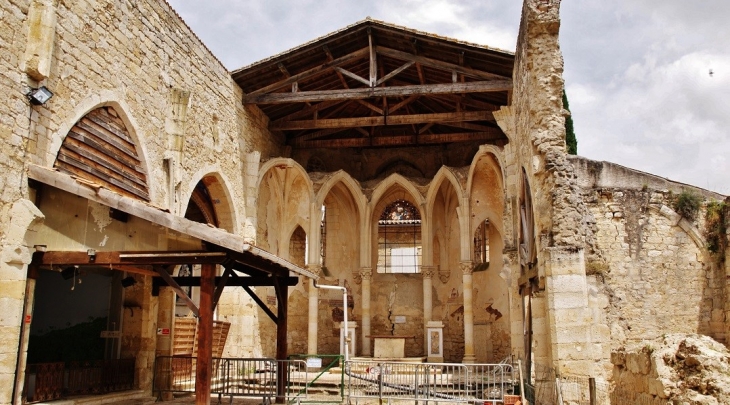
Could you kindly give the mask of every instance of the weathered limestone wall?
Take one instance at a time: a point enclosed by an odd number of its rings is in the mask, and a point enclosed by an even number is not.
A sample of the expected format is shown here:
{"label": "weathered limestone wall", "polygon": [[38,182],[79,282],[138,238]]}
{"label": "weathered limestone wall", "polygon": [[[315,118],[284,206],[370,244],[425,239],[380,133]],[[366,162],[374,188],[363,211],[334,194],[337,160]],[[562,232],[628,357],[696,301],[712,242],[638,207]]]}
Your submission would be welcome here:
{"label": "weathered limestone wall", "polygon": [[[634,342],[655,339],[667,333],[698,333],[708,335],[721,342],[726,342],[725,301],[725,271],[706,251],[704,236],[704,208],[700,208],[695,220],[680,217],[673,209],[678,194],[690,191],[705,201],[722,201],[726,197],[610,163],[592,161],[579,157],[571,157],[590,217],[588,230],[595,242],[594,248],[600,252],[601,261],[588,261],[586,268],[589,282],[590,302],[596,318],[603,318],[610,335],[610,349],[614,351]],[[605,368],[611,367],[606,360]]]}
{"label": "weathered limestone wall", "polygon": [[[556,366],[560,372],[567,374],[594,375],[595,359],[602,357],[601,342],[608,338],[596,321],[588,308],[588,288],[585,275],[585,260],[592,260],[592,252],[586,249],[586,236],[583,225],[586,210],[581,201],[574,170],[567,158],[565,143],[564,112],[562,104],[563,81],[562,77],[563,61],[558,42],[560,0],[543,1],[527,0],[524,4],[513,75],[514,85],[512,104],[495,115],[497,121],[511,139],[506,148],[507,194],[515,220],[519,217],[519,198],[523,185],[522,175],[523,169],[530,188],[533,205],[535,241],[538,247],[538,274],[546,290],[533,297],[533,323],[535,332],[533,340],[534,362]],[[515,263],[518,259],[509,252],[515,248],[517,234],[513,234],[514,239],[506,241],[507,263]],[[512,322],[512,340],[515,344],[521,334],[520,324]],[[516,291],[516,275],[511,278]],[[520,268],[512,264],[512,273]],[[516,229],[520,222],[515,221],[512,226]]]}
{"label": "weathered limestone wall", "polygon": [[[3,313],[0,334],[3,350],[0,368],[0,385],[13,386],[25,281],[25,266],[30,258],[24,238],[27,228],[42,218],[39,212],[22,201],[29,196],[23,168],[27,162],[51,167],[62,142],[71,127],[88,112],[101,105],[110,105],[120,114],[136,143],[147,173],[152,204],[170,209],[173,214],[183,215],[194,186],[205,174],[216,173],[222,180],[225,193],[213,197],[229,207],[234,232],[255,239],[255,206],[249,198],[250,181],[244,181],[249,164],[259,165],[259,156],[279,155],[280,145],[266,130],[266,119],[258,109],[241,107],[241,92],[224,68],[164,1],[118,2],[38,0],[1,0],[0,5],[1,26],[0,85],[0,140],[3,146],[0,162],[0,219],[0,238],[3,254],[0,266]],[[31,107],[24,96],[29,88],[45,84],[55,95],[45,106]],[[142,361],[147,368],[154,353],[155,344],[131,343],[128,353],[143,349]],[[140,331],[142,339],[155,339],[148,329],[156,324],[155,305],[150,305],[145,317],[150,321]],[[147,387],[152,376],[142,373],[139,387]],[[11,391],[4,389],[0,404],[10,403]],[[247,312],[246,307],[236,307],[236,313]],[[172,169],[168,174],[166,162],[172,162]]]}

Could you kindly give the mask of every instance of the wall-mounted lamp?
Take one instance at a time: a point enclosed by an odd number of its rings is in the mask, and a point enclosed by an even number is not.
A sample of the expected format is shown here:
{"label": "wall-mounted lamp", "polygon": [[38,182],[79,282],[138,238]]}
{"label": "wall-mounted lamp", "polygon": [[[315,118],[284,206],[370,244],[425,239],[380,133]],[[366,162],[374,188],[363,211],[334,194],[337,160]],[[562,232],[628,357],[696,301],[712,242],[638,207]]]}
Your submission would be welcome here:
{"label": "wall-mounted lamp", "polygon": [[44,86],[42,86],[36,89],[32,89],[27,95],[30,102],[34,105],[42,105],[52,98],[53,94],[49,89]]}
{"label": "wall-mounted lamp", "polygon": [[133,276],[129,276],[127,277],[122,279],[121,282],[122,287],[125,288],[132,286],[137,283]]}
{"label": "wall-mounted lamp", "polygon": [[89,260],[90,262],[94,262],[96,257],[96,253],[95,249],[88,249],[87,252],[88,257],[89,255]]}

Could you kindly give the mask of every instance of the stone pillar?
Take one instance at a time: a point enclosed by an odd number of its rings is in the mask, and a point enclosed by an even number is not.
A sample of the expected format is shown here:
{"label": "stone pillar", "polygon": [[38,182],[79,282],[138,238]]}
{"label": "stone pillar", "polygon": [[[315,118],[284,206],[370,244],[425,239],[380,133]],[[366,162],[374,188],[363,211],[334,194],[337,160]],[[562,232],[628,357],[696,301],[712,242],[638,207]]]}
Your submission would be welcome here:
{"label": "stone pillar", "polygon": [[[318,328],[318,289],[314,287],[314,282],[310,279],[308,282],[308,332],[307,337],[308,341],[307,352],[309,354],[316,354],[318,350],[317,346]],[[317,275],[321,275],[322,267],[321,265],[308,265],[306,269]]]}
{"label": "stone pillar", "polygon": [[593,315],[591,310],[588,306],[588,297],[585,270],[584,251],[570,248],[554,247],[545,249],[546,306],[545,311],[547,318],[549,333],[550,355],[553,364],[561,374],[586,375],[594,375],[595,358],[601,357],[600,345],[593,341],[590,325],[593,321]]}
{"label": "stone pillar", "polygon": [[435,273],[435,266],[421,266],[421,272],[423,279],[423,312],[424,328],[432,318],[432,310],[433,306],[432,291],[432,283],[433,277]]}
{"label": "stone pillar", "polygon": [[475,363],[476,360],[474,346],[474,331],[473,300],[473,263],[469,261],[462,261],[460,264],[463,276],[463,295],[464,317],[464,357],[462,361],[464,363]]}
{"label": "stone pillar", "polygon": [[372,356],[371,346],[369,337],[371,333],[371,324],[370,301],[371,296],[370,289],[372,273],[372,268],[368,267],[362,267],[360,271],[360,275],[362,282],[361,286],[362,296],[361,303],[362,325],[362,351],[361,355],[367,357]]}

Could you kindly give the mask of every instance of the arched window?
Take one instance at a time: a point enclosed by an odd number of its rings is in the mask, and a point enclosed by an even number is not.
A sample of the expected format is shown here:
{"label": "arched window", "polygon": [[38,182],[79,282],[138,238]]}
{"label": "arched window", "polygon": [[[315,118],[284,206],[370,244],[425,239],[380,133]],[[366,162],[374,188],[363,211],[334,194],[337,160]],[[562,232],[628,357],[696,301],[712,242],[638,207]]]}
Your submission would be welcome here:
{"label": "arched window", "polygon": [[475,267],[474,271],[486,270],[489,265],[489,229],[490,225],[488,219],[486,219],[480,223],[475,232],[474,237],[474,261]]}
{"label": "arched window", "polygon": [[410,202],[403,200],[397,200],[387,206],[383,211],[378,222],[378,255],[377,272],[382,273],[420,273],[422,251],[421,242],[421,219],[419,211]]}

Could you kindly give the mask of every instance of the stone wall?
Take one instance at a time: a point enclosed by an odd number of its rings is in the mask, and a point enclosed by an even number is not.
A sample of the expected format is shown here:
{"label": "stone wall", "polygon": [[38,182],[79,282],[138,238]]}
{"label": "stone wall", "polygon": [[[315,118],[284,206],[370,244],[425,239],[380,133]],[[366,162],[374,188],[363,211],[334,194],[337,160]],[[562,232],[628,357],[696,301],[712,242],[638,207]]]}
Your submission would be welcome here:
{"label": "stone wall", "polygon": [[[721,342],[725,342],[725,271],[717,260],[708,254],[703,236],[705,227],[704,208],[709,201],[724,201],[724,196],[610,163],[593,161],[579,157],[571,157],[582,191],[582,199],[589,209],[586,232],[596,253],[593,260],[585,262],[588,276],[590,304],[595,318],[606,325],[601,327],[610,335],[610,350],[615,351],[635,342],[654,339],[668,333],[698,333],[707,335]],[[703,203],[694,219],[683,218],[674,209],[678,195],[684,192],[696,195]],[[610,368],[605,349],[603,355],[606,369]]]}
{"label": "stone wall", "polygon": [[[258,167],[259,158],[279,154],[279,143],[266,131],[266,117],[257,109],[240,105],[241,91],[232,80],[228,72],[166,3],[161,1],[115,2],[47,0],[1,0],[0,5],[1,26],[0,85],[3,96],[0,102],[0,140],[3,146],[0,162],[0,185],[3,191],[0,195],[0,240],[3,250],[0,278],[4,316],[0,325],[0,340],[8,351],[1,353],[0,383],[10,387],[14,379],[21,314],[24,300],[25,266],[30,258],[24,240],[26,229],[43,216],[22,201],[29,196],[23,168],[27,162],[50,167],[69,129],[88,112],[102,105],[112,106],[120,115],[135,141],[146,171],[152,204],[169,209],[174,214],[183,215],[194,186],[205,175],[215,173],[222,180],[225,193],[213,197],[231,206],[233,231],[253,239],[255,235],[252,201],[244,190],[251,182],[243,180],[250,162]],[[44,106],[30,106],[25,96],[28,89],[44,85],[55,94]],[[155,336],[147,329],[154,326],[156,305],[148,305],[148,324],[139,333],[144,340]],[[144,344],[144,367],[149,367],[149,353],[154,353],[154,345]],[[9,403],[12,390],[3,390],[0,404]],[[140,388],[147,386],[152,376],[141,374]],[[13,220],[18,226],[18,232],[9,234]],[[239,313],[248,309],[239,307],[233,311]],[[172,171],[167,170],[167,161],[172,163]]]}

